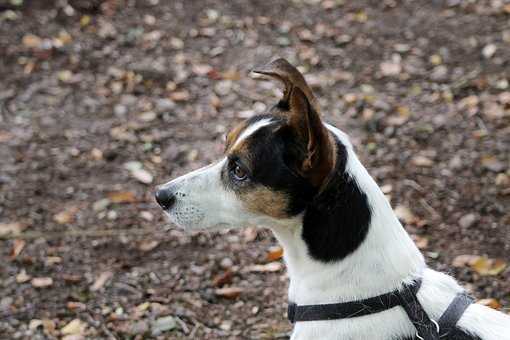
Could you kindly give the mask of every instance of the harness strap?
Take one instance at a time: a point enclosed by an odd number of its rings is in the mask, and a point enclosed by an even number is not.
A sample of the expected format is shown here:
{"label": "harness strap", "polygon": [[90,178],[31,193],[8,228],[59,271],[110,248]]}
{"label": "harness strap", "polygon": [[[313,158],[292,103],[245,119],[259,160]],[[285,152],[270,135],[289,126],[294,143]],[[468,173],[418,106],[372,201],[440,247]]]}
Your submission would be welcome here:
{"label": "harness strap", "polygon": [[437,324],[432,321],[427,314],[418,300],[416,293],[410,289],[409,286],[404,285],[404,288],[400,291],[397,294],[401,302],[400,304],[403,308],[411,321],[415,327],[417,331],[416,337],[419,339],[434,340],[440,340],[439,333],[440,330]]}
{"label": "harness strap", "polygon": [[451,331],[455,329],[457,323],[467,308],[474,300],[465,293],[458,293],[441,317],[438,322],[431,320],[417,298],[417,293],[421,286],[422,281],[419,279],[410,285],[404,285],[403,290],[398,290],[378,296],[359,301],[355,301],[343,303],[311,305],[297,305],[291,302],[288,306],[288,317],[291,323],[302,321],[332,320],[363,316],[380,312],[390,309],[397,306],[402,306],[411,321],[417,330],[416,338],[423,340],[438,340],[448,335]]}
{"label": "harness strap", "polygon": [[438,322],[440,329],[440,337],[442,338],[448,335],[453,330],[463,314],[471,303],[472,304],[475,300],[464,292],[458,294],[447,308],[440,318]]}

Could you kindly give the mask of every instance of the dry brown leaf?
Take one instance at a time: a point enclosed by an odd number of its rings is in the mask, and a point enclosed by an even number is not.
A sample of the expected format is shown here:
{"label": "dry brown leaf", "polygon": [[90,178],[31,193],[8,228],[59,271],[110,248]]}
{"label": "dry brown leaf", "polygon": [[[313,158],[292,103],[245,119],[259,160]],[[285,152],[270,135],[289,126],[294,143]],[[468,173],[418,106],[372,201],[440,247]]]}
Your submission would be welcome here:
{"label": "dry brown leaf", "polygon": [[34,49],[40,48],[42,44],[42,39],[39,37],[35,35],[31,34],[25,34],[22,39],[22,43],[25,47],[29,48]]}
{"label": "dry brown leaf", "polygon": [[112,192],[107,195],[108,198],[111,202],[116,203],[134,203],[137,201],[135,193],[131,191],[119,191],[115,192]]}
{"label": "dry brown leaf", "polygon": [[452,266],[459,268],[469,266],[477,260],[480,256],[474,255],[460,255],[456,257],[455,257],[453,261],[452,262]]}
{"label": "dry brown leaf", "polygon": [[267,253],[266,258],[267,261],[272,262],[280,259],[283,255],[283,248],[279,246],[274,246],[276,247],[271,247]]}
{"label": "dry brown leaf", "polygon": [[11,252],[11,256],[10,254],[11,259],[15,259],[21,252],[24,248],[26,244],[26,243],[24,240],[20,239],[15,239],[13,242],[13,246]]}
{"label": "dry brown leaf", "polygon": [[499,274],[503,272],[507,266],[506,262],[500,259],[490,259],[486,257],[480,257],[470,264],[471,268],[479,274],[483,276],[494,276]]}
{"label": "dry brown leaf", "polygon": [[78,208],[73,206],[74,207],[69,207],[53,216],[54,221],[60,224],[67,224],[72,222],[75,218],[76,213],[78,212]]}
{"label": "dry brown leaf", "polygon": [[67,304],[67,308],[70,310],[84,310],[86,309],[86,305],[80,302],[69,301]]}
{"label": "dry brown leaf", "polygon": [[49,277],[36,277],[38,278],[33,278],[31,281],[32,286],[36,288],[44,288],[49,287],[53,285],[53,279]]}
{"label": "dry brown leaf", "polygon": [[222,273],[215,276],[212,281],[214,286],[216,287],[220,287],[226,284],[232,283],[231,282],[233,277],[233,273],[231,269],[227,269]]}
{"label": "dry brown leaf", "polygon": [[225,298],[230,299],[235,299],[240,296],[240,294],[245,290],[239,287],[225,287],[223,288],[219,288],[215,290],[215,295]]}
{"label": "dry brown leaf", "polygon": [[103,287],[107,282],[109,279],[113,277],[113,273],[110,271],[106,271],[101,273],[90,288],[91,291],[97,291]]}
{"label": "dry brown leaf", "polygon": [[411,224],[415,223],[418,219],[412,212],[409,208],[403,205],[398,205],[394,210],[395,213],[397,217],[405,223],[407,224]]}
{"label": "dry brown leaf", "polygon": [[499,301],[493,298],[489,298],[485,299],[481,299],[476,302],[478,304],[480,304],[497,310],[501,308],[502,306]]}

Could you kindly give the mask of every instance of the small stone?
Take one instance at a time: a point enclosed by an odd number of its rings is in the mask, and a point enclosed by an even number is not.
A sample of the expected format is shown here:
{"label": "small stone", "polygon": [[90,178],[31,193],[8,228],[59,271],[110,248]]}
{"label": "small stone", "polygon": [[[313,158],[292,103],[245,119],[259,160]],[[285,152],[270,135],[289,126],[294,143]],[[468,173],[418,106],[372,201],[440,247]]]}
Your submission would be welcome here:
{"label": "small stone", "polygon": [[53,279],[49,277],[40,277],[36,278],[33,278],[31,281],[32,286],[36,288],[45,288],[49,287],[53,285]]}
{"label": "small stone", "polygon": [[93,203],[92,207],[95,212],[99,212],[105,210],[110,204],[110,200],[107,198],[103,198]]}
{"label": "small stone", "polygon": [[233,262],[230,258],[226,257],[227,258],[223,258],[220,263],[220,266],[225,269],[231,268],[233,266]]}
{"label": "small stone", "polygon": [[177,327],[177,323],[174,317],[170,316],[166,316],[166,317],[159,318],[154,321],[151,326],[152,330],[152,336],[156,336],[166,331],[172,330],[173,329]]}
{"label": "small stone", "polygon": [[162,98],[157,100],[156,100],[155,104],[156,110],[161,112],[168,111],[174,109],[175,109],[176,105],[173,101],[167,98]]}
{"label": "small stone", "polygon": [[504,173],[500,173],[496,176],[495,181],[496,186],[505,187],[510,185],[510,177]]}
{"label": "small stone", "polygon": [[114,106],[114,114],[119,117],[122,117],[126,115],[128,110],[126,106],[119,104],[118,104]]}
{"label": "small stone", "polygon": [[483,54],[484,58],[489,59],[493,57],[497,50],[497,46],[493,44],[487,44],[482,50],[482,56]]}
{"label": "small stone", "polygon": [[472,213],[465,215],[459,219],[459,225],[464,228],[469,228],[475,224],[478,219],[476,215]]}
{"label": "small stone", "polygon": [[140,213],[140,217],[145,220],[150,222],[153,221],[154,217],[152,213],[148,211],[141,211]]}
{"label": "small stone", "polygon": [[224,96],[230,93],[232,88],[232,81],[228,80],[222,80],[217,83],[214,88],[215,92],[220,96]]}
{"label": "small stone", "polygon": [[110,220],[116,220],[118,218],[118,214],[115,210],[111,210],[109,211],[108,211],[107,215],[107,219]]}

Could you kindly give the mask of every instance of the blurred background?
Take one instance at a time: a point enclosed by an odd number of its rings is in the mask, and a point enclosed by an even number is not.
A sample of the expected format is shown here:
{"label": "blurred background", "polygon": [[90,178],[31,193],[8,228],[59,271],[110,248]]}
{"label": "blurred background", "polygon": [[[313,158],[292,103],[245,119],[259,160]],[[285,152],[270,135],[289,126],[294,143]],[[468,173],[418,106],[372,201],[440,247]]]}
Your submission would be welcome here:
{"label": "blurred background", "polygon": [[287,278],[281,260],[281,250],[268,230],[241,229],[216,233],[187,234],[168,225],[153,199],[154,186],[217,159],[223,150],[223,136],[236,122],[262,112],[277,101],[278,84],[252,79],[249,70],[280,55],[300,67],[319,98],[324,118],[349,133],[364,164],[382,187],[405,226],[424,253],[431,267],[454,274],[481,303],[508,312],[510,301],[510,97],[510,2],[499,0],[406,1],[290,0],[202,0],[62,0],[56,1],[0,0],[0,339],[263,339],[286,338],[290,327],[285,318]]}

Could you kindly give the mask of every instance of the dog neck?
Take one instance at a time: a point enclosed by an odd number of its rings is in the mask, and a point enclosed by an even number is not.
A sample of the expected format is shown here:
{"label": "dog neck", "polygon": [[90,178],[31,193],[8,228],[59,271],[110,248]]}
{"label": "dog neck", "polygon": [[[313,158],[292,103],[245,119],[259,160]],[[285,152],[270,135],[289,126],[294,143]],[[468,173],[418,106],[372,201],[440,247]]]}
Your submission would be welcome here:
{"label": "dog neck", "polygon": [[[290,227],[274,227],[273,232],[283,247],[290,280],[289,293],[289,300],[299,305],[343,302],[363,299],[383,294],[399,288],[403,282],[410,282],[412,278],[420,275],[425,266],[423,257],[396,217],[388,201],[378,186],[357,158],[346,135],[334,127],[327,126],[339,141],[339,146],[343,147],[345,162],[342,173],[337,172],[328,186],[333,186],[329,192],[325,192],[305,210],[299,223]],[[343,201],[333,207],[329,204],[332,198]]]}

